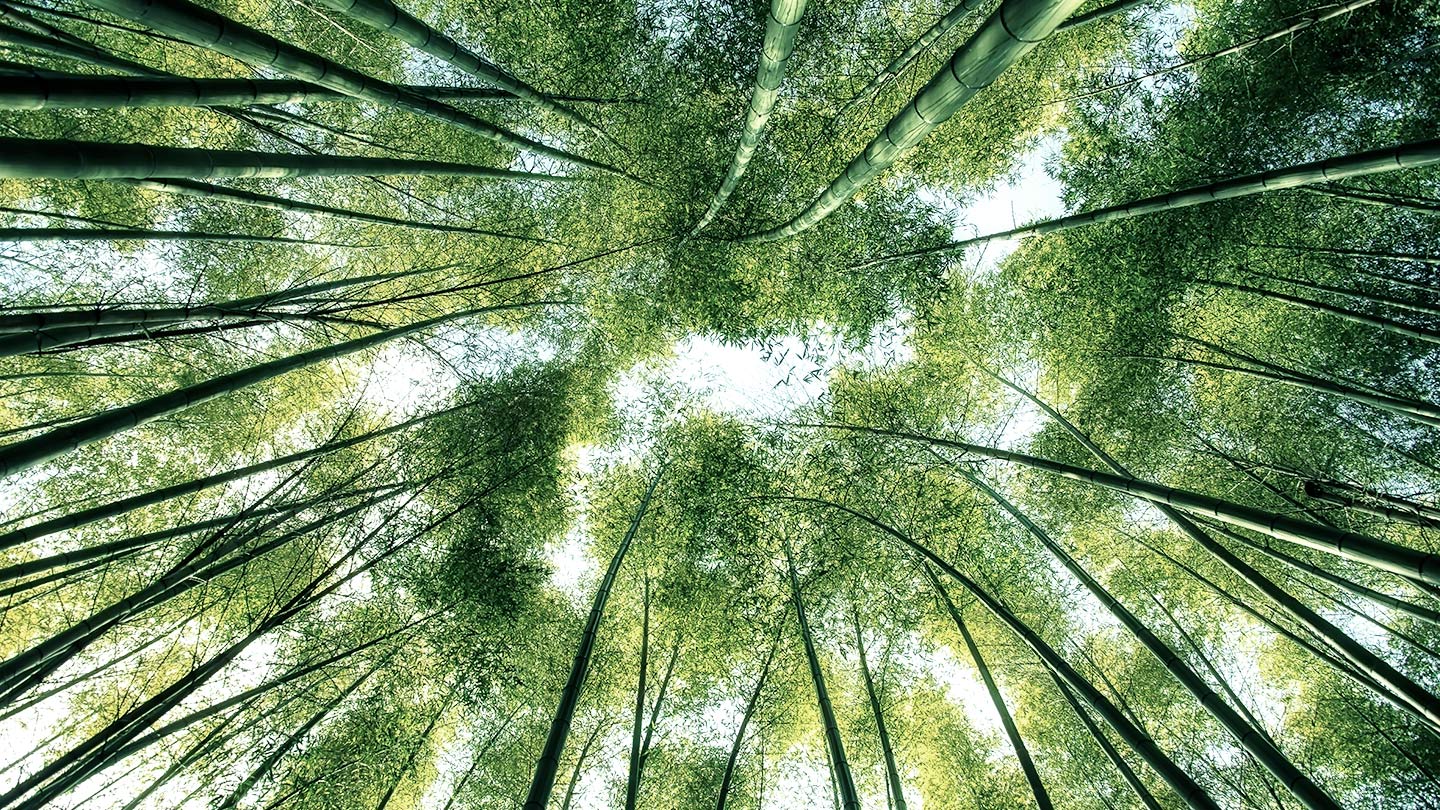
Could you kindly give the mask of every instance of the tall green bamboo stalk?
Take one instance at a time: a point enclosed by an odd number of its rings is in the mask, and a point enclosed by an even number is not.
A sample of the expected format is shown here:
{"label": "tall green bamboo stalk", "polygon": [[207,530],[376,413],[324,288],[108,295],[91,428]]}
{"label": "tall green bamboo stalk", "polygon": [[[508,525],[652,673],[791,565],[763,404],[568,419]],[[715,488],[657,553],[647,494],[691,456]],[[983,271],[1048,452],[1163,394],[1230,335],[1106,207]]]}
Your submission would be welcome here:
{"label": "tall green bamboo stalk", "polygon": [[202,178],[405,175],[416,176],[456,176],[553,182],[574,179],[569,177],[517,171],[438,161],[277,153],[154,146],[143,144],[96,143],[67,140],[0,137],[0,178],[107,179]]}
{"label": "tall green bamboo stalk", "polygon": [[1181,209],[1209,202],[1239,198],[1266,192],[1302,187],[1317,183],[1378,174],[1401,169],[1416,168],[1440,163],[1440,139],[1431,139],[1249,174],[1130,201],[975,237],[878,257],[854,265],[852,269],[862,269],[904,259],[949,253],[1001,239],[1015,239],[1058,232],[1087,225],[1117,221],[1154,213]]}
{"label": "tall green bamboo stalk", "polygon": [[758,706],[765,682],[770,672],[781,638],[783,618],[777,624],[776,633],[748,701],[735,736],[717,794],[716,810],[725,810],[739,757],[745,739],[746,731]]}
{"label": "tall green bamboo stalk", "polygon": [[275,360],[226,374],[129,405],[113,408],[34,437],[0,446],[0,477],[12,475],[61,456],[80,447],[112,437],[130,429],[309,365],[345,356],[441,325],[488,312],[545,306],[563,302],[537,301],[518,304],[477,308],[454,312]]}
{"label": "tall green bamboo stalk", "polygon": [[792,603],[796,611],[800,631],[825,735],[837,800],[843,810],[860,810],[860,802],[836,719],[814,643],[812,632],[804,610],[798,575],[788,540],[782,539],[787,564]]}
{"label": "tall green bamboo stalk", "polygon": [[365,75],[313,53],[289,44],[186,0],[86,0],[92,5],[200,47],[207,48],[247,63],[279,71],[293,77],[383,106],[397,108],[439,120],[513,148],[613,174],[622,174],[618,169],[597,161],[574,155],[493,125],[454,107],[416,94],[389,83]]}
{"label": "tall green bamboo stalk", "polygon": [[866,656],[863,636],[858,611],[852,603],[852,621],[856,639],[857,649],[868,700],[876,725],[886,771],[886,776],[890,794],[895,810],[907,810],[903,787],[881,703]]}
{"label": "tall green bamboo stalk", "polygon": [[792,53],[807,0],[772,0],[761,49],[759,64],[739,144],[724,179],[705,212],[689,233],[694,236],[707,227],[738,185],[759,145],[762,134],[779,96],[779,88],[784,78],[786,65]]}
{"label": "tall green bamboo stalk", "polygon": [[312,203],[251,191],[220,186],[193,180],[169,178],[162,180],[137,180],[132,183],[149,190],[215,201],[223,201],[283,212],[311,214],[350,221],[445,233],[451,233],[539,242],[548,241],[541,238],[477,228],[402,219],[343,208]]}
{"label": "tall green bamboo stalk", "polygon": [[617,547],[598,589],[566,683],[564,687],[523,806],[525,810],[547,810],[565,743],[571,727],[585,677],[588,672],[594,647],[608,598],[621,565],[640,526],[665,468],[662,464],[653,475],[628,528]]}
{"label": "tall green bamboo stalk", "polygon": [[240,242],[267,244],[298,244],[364,248],[366,245],[336,245],[332,243],[318,243],[312,240],[274,236],[253,235],[249,234],[114,228],[0,228],[0,242],[24,243],[118,241],[157,241],[186,242],[195,241]]}
{"label": "tall green bamboo stalk", "polygon": [[586,129],[608,141],[610,137],[580,114],[557,102],[493,63],[477,55],[454,40],[408,13],[389,0],[320,0],[321,4],[357,20],[466,72],[491,85]]}
{"label": "tall green bamboo stalk", "polygon": [[1432,584],[1440,584],[1440,556],[1418,551],[1364,535],[1298,519],[1195,492],[992,447],[895,430],[848,425],[829,424],[812,426],[867,433],[952,448],[983,457],[1011,462],[1069,479],[1124,493],[1156,503],[1170,506],[1311,548],[1370,565],[1379,569],[1414,577]]}
{"label": "tall green bamboo stalk", "polygon": [[804,210],[785,223],[738,239],[742,242],[765,242],[791,237],[808,230],[834,212],[862,188],[919,145],[932,132],[1011,65],[1031,50],[1082,4],[1085,0],[1005,0],[949,61],[817,197]]}
{"label": "tall green bamboo stalk", "polygon": [[922,563],[921,567],[930,581],[932,588],[941,599],[961,636],[967,651],[978,671],[1008,739],[1011,744],[1036,804],[1040,810],[1051,810],[1053,805],[1030,753],[985,659],[951,597],[928,563]]}
{"label": "tall green bamboo stalk", "polygon": [[650,630],[650,584],[647,576],[644,583],[643,612],[641,638],[641,649],[638,673],[638,680],[635,695],[631,745],[627,771],[627,780],[624,810],[635,810],[638,798],[640,779],[640,766],[645,710],[646,688],[649,664]]}

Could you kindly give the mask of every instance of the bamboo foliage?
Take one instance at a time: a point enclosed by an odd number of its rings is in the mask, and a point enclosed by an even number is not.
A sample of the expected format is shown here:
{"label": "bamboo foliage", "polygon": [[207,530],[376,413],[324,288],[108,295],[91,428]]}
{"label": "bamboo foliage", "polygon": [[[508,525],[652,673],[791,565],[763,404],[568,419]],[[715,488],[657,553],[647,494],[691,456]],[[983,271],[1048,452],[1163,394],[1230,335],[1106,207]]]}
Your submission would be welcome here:
{"label": "bamboo foliage", "polygon": [[936,42],[957,25],[977,11],[982,4],[976,0],[967,0],[957,5],[941,17],[889,63],[837,112],[834,120],[838,121],[846,117],[895,79]]}
{"label": "bamboo foliage", "polygon": [[605,133],[578,113],[550,98],[493,63],[477,55],[454,40],[424,23],[388,0],[321,0],[324,5],[370,26],[469,73],[491,85],[608,139]]}
{"label": "bamboo foliage", "polygon": [[[1146,0],[951,0],[812,5],[802,1],[503,6],[368,0],[265,7],[186,0],[0,0],[0,288],[0,738],[0,808],[402,807],[823,807],[1308,808],[1424,805],[1439,785],[1440,555],[1437,365],[1440,251],[1427,227],[1440,205],[1433,20],[1405,4],[1349,0],[1302,11],[1246,0],[1188,15]],[[992,191],[998,206],[1038,189],[1074,212],[965,240],[945,206]],[[707,239],[743,182],[778,191]],[[750,359],[776,364],[775,392],[735,376]],[[1028,241],[996,258],[961,253],[1003,237]],[[782,88],[797,115],[774,130]]]}
{"label": "bamboo foliage", "polygon": [[1295,22],[1224,48],[1191,58],[1179,63],[1149,74],[1106,86],[1077,96],[1069,101],[1078,100],[1100,94],[1134,86],[1142,82],[1176,71],[1195,67],[1209,61],[1241,52],[1260,45],[1293,36],[1320,23],[1345,15],[1376,2],[1376,0],[1350,0],[1342,3],[1325,5],[1300,15]]}

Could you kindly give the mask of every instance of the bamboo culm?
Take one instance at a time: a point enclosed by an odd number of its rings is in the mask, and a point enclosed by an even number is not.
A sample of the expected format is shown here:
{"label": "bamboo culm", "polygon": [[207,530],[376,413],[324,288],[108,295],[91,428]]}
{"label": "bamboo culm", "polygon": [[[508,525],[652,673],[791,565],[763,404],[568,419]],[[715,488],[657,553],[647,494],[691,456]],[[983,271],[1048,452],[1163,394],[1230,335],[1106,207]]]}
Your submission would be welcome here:
{"label": "bamboo culm", "polygon": [[791,56],[807,0],[772,0],[767,20],[757,72],[740,140],[725,177],[705,212],[689,233],[692,237],[707,227],[738,185],[757,149],[765,127],[778,99],[780,86],[784,79],[786,64]]}
{"label": "bamboo culm", "polygon": [[1053,805],[1028,749],[1017,727],[986,661],[948,592],[928,564],[921,564],[933,589],[941,599],[961,636],[967,651],[981,677],[990,698],[1015,753],[1037,806],[1041,810],[1050,810]]}
{"label": "bamboo culm", "polygon": [[837,801],[843,810],[860,810],[860,802],[825,681],[809,624],[804,609],[798,575],[788,540],[784,540],[784,545],[792,603],[796,611],[798,623],[825,736]]}
{"label": "bamboo culm", "polygon": [[107,143],[0,137],[0,177],[26,179],[139,179],[162,178],[263,178],[408,175],[413,176],[452,176],[553,182],[574,179],[566,176],[531,173],[436,161],[167,147],[138,144]]}
{"label": "bamboo culm", "polygon": [[1015,463],[1069,479],[1083,482],[1201,515],[1277,538],[1367,564],[1379,569],[1414,577],[1428,583],[1440,585],[1440,556],[1418,551],[1354,532],[1348,532],[1190,491],[987,446],[899,431],[850,425],[811,425],[817,427],[861,432],[948,447],[984,457]]}
{"label": "bamboo culm", "polygon": [[394,107],[439,120],[511,147],[571,164],[579,165],[614,174],[621,173],[613,167],[557,149],[495,126],[457,108],[424,97],[358,72],[294,46],[185,0],[86,0],[92,5],[200,47],[207,48],[247,63],[280,71],[288,75],[380,105]]}
{"label": "bamboo culm", "polygon": [[524,805],[524,810],[547,810],[564,747],[580,696],[580,691],[589,669],[592,654],[608,598],[619,570],[645,515],[652,497],[665,469],[662,464],[653,475],[628,528],[617,547],[598,589],[586,624],[582,632],[580,643],[537,765]]}
{"label": "bamboo culm", "polygon": [[947,33],[957,24],[971,15],[983,4],[978,0],[964,0],[939,19],[887,65],[858,93],[837,112],[834,120],[838,122],[897,77],[935,42]]}
{"label": "bamboo culm", "polygon": [[717,792],[717,801],[716,810],[725,810],[738,759],[745,740],[745,734],[759,703],[763,688],[778,650],[781,636],[781,625],[777,623],[777,631],[748,701],[734,740],[730,750],[720,786]]}
{"label": "bamboo culm", "polygon": [[855,265],[852,269],[862,269],[900,260],[950,253],[996,240],[1021,238],[1058,232],[1088,225],[1117,221],[1150,214],[1181,209],[1201,204],[1354,177],[1368,176],[1401,169],[1417,168],[1440,163],[1440,139],[1431,139],[1240,176],[1044,221],[975,237],[879,257]]}
{"label": "bamboo culm", "polygon": [[950,60],[817,197],[805,209],[786,222],[769,229],[739,238],[740,242],[763,242],[792,237],[812,228],[841,207],[852,196],[919,145],[932,132],[956,113],[960,108],[1042,40],[1085,0],[1004,0],[978,31],[957,50]]}
{"label": "bamboo culm", "polygon": [[856,639],[856,643],[868,700],[875,722],[885,764],[887,780],[894,810],[907,810],[907,804],[904,797],[903,787],[887,727],[885,723],[883,709],[873,679],[866,656],[858,610],[852,605],[852,618]]}
{"label": "bamboo culm", "polygon": [[117,407],[28,439],[0,446],[0,477],[12,475],[61,456],[73,450],[247,387],[316,363],[341,357],[438,326],[484,313],[545,306],[564,302],[539,301],[527,303],[489,307],[459,311],[264,363],[153,397],[132,405]]}
{"label": "bamboo culm", "polygon": [[400,227],[433,232],[463,234],[537,242],[548,241],[540,238],[485,229],[390,217],[351,209],[312,203],[256,192],[178,178],[123,181],[148,190],[197,198],[212,201],[220,201],[284,212],[309,214],[370,224]]}

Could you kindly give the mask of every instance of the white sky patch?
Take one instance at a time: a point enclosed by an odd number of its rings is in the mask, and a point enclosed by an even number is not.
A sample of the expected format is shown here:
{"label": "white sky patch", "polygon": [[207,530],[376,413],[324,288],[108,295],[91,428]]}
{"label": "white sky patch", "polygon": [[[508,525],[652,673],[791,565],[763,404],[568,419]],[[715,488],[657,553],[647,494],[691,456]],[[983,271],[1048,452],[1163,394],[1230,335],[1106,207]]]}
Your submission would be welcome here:
{"label": "white sky patch", "polygon": [[[997,183],[991,190],[967,203],[962,202],[944,190],[922,189],[918,195],[925,201],[939,206],[954,219],[953,238],[958,240],[1006,230],[1033,222],[1057,217],[1066,213],[1061,197],[1062,185],[1047,173],[1046,165],[1058,157],[1065,133],[1059,133],[1044,139],[1020,159],[1014,172]],[[967,256],[977,274],[988,275],[1018,246],[1018,240],[998,240],[967,249]]]}
{"label": "white sky patch", "polygon": [[823,332],[808,339],[788,335],[768,343],[752,341],[737,345],[702,336],[689,337],[676,343],[673,355],[661,363],[630,370],[618,389],[622,408],[636,404],[623,398],[645,390],[642,380],[650,374],[681,386],[709,409],[745,418],[777,417],[816,401],[827,391],[831,375],[840,368],[890,368],[909,362],[914,355],[907,343],[909,332],[908,318],[902,314],[875,327],[866,346],[849,348],[838,338]]}

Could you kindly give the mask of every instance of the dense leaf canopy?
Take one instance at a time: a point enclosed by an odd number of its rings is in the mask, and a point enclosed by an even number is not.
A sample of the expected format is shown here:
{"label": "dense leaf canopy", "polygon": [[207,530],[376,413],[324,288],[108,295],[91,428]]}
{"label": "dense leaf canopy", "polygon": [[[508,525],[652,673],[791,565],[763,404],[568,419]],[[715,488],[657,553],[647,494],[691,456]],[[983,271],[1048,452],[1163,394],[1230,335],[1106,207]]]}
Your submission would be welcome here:
{"label": "dense leaf canopy", "polygon": [[0,0],[0,810],[55,808],[718,808],[1440,808],[1440,5],[1433,0],[929,0],[618,1],[393,0]]}

